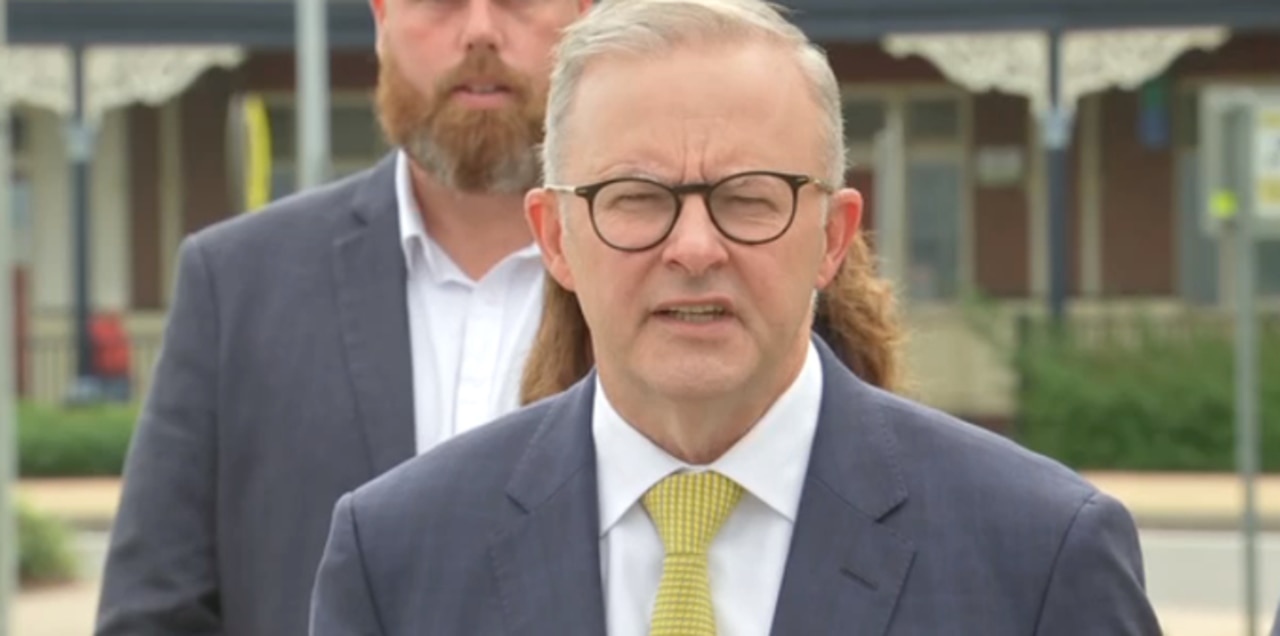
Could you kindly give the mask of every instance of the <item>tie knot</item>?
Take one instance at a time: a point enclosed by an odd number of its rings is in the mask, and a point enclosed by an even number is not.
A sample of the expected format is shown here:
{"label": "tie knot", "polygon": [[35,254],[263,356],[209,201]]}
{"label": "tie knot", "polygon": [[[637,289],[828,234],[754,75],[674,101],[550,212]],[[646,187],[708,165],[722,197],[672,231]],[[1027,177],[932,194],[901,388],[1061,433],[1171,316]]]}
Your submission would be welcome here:
{"label": "tie knot", "polygon": [[642,498],[642,503],[652,518],[668,554],[706,554],[712,541],[742,496],[743,487],[721,474],[709,471],[697,473],[682,473],[670,475],[651,488]]}

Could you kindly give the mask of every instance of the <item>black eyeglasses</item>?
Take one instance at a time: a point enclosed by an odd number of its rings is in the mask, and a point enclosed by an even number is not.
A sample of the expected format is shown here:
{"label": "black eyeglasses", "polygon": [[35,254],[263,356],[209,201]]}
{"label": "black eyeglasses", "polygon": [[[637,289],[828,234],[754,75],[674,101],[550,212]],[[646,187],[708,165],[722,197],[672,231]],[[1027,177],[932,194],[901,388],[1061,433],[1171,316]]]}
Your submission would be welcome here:
{"label": "black eyeglasses", "polygon": [[647,250],[663,242],[671,233],[683,208],[683,197],[692,194],[701,194],[714,226],[728,239],[745,245],[758,245],[776,240],[788,230],[795,217],[800,189],[810,183],[829,194],[834,188],[820,180],[810,176],[769,171],[750,171],[727,176],[713,183],[691,183],[672,186],[649,179],[636,177],[615,178],[583,186],[549,185],[548,190],[571,193],[586,199],[593,228],[601,240],[615,249],[633,252]]}

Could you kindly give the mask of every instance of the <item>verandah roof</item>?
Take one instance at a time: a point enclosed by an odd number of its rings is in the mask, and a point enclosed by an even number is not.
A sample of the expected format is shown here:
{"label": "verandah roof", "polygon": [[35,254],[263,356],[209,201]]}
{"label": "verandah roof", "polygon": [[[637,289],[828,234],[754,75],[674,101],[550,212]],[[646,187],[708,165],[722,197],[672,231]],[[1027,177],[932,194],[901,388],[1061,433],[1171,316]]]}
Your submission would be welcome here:
{"label": "verandah roof", "polygon": [[[1163,26],[1217,25],[1230,28],[1280,27],[1280,0],[781,0],[794,11],[793,18],[815,41],[873,41],[894,33],[991,30],[1074,29]],[[64,43],[107,44],[234,44],[252,48],[291,48],[294,40],[294,10],[292,0],[8,0],[10,40],[13,44]],[[329,0],[330,44],[337,48],[367,48],[372,46],[373,30],[367,0]]]}

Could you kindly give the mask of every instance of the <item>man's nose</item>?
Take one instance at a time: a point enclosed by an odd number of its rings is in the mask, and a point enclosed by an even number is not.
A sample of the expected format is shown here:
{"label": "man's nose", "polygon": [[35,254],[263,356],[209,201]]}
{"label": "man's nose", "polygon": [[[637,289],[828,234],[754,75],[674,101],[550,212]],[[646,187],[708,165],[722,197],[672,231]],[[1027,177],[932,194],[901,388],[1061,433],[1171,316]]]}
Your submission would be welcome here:
{"label": "man's nose", "polygon": [[463,38],[465,46],[469,49],[480,47],[491,47],[496,48],[500,43],[500,35],[497,25],[496,9],[493,0],[470,0],[468,4],[466,22]]}
{"label": "man's nose", "polygon": [[725,243],[725,238],[714,224],[704,198],[696,193],[684,196],[682,210],[664,246],[664,260],[685,270],[692,275],[701,275],[722,264],[727,260],[728,254]]}

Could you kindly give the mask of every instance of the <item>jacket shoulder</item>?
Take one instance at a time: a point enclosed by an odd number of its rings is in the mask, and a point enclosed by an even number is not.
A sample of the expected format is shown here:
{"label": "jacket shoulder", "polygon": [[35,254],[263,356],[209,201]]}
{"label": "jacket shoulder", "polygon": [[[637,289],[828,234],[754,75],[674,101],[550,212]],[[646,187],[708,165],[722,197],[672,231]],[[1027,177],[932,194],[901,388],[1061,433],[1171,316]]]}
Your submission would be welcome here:
{"label": "jacket shoulder", "polygon": [[987,503],[997,509],[1040,511],[1070,516],[1086,501],[1099,493],[1098,489],[1078,473],[1059,461],[1027,448],[1014,440],[933,408],[880,391],[876,400],[887,417],[905,465],[929,467],[913,471],[908,480],[922,482],[928,492],[979,492]]}
{"label": "jacket shoulder", "polygon": [[207,257],[214,261],[269,257],[319,239],[331,239],[334,226],[354,213],[356,195],[372,181],[377,179],[388,166],[380,164],[331,182],[285,196],[257,210],[242,213],[200,229],[184,239],[183,244],[198,244]]}
{"label": "jacket shoulder", "polygon": [[482,501],[490,501],[502,496],[512,472],[558,397],[519,409],[488,423],[444,441],[427,451],[408,460],[356,489],[352,494],[353,505],[363,524],[396,523],[414,510],[440,510]]}

